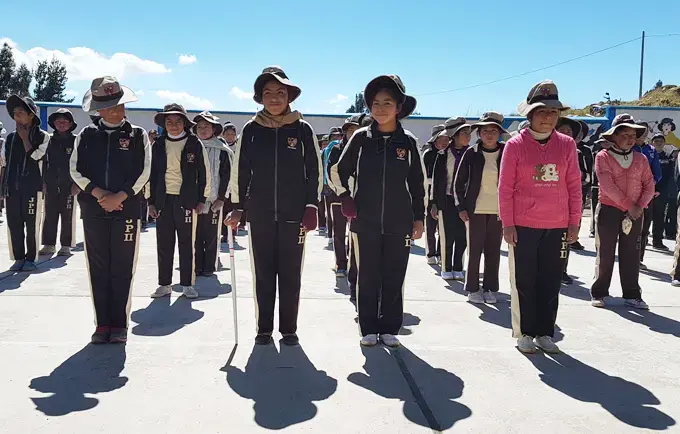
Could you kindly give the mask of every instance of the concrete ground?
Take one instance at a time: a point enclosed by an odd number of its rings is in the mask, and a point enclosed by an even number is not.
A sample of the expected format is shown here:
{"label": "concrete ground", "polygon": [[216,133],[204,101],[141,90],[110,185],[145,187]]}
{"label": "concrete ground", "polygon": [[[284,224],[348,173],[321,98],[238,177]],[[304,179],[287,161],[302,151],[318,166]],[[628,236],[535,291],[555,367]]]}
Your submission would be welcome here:
{"label": "concrete ground", "polygon": [[[326,239],[315,232],[308,235],[299,324],[300,348],[276,346],[254,348],[254,310],[247,236],[240,236],[236,260],[240,344],[234,349],[232,287],[228,253],[220,254],[226,268],[214,277],[197,279],[201,299],[189,301],[176,292],[171,298],[152,300],[147,295],[156,288],[155,236],[153,227],[143,233],[133,296],[128,346],[88,346],[93,327],[93,312],[82,249],[68,259],[43,257],[37,273],[0,274],[0,432],[15,433],[43,432],[162,433],[245,433],[275,430],[290,432],[346,433],[495,432],[618,433],[677,429],[680,411],[680,290],[668,284],[672,255],[649,250],[641,282],[650,312],[630,311],[617,298],[606,311],[590,307],[588,292],[595,260],[593,240],[582,234],[586,251],[572,255],[569,271],[577,280],[561,294],[557,336],[563,355],[520,355],[511,336],[507,259],[501,264],[502,296],[497,306],[469,305],[460,283],[446,283],[438,277],[438,269],[426,265],[422,240],[412,249],[405,291],[405,314],[401,349],[361,349],[353,305],[349,304],[347,283],[333,277],[333,252],[326,248]],[[0,230],[0,268],[9,268],[5,227]],[[611,295],[621,296],[616,277]]]}

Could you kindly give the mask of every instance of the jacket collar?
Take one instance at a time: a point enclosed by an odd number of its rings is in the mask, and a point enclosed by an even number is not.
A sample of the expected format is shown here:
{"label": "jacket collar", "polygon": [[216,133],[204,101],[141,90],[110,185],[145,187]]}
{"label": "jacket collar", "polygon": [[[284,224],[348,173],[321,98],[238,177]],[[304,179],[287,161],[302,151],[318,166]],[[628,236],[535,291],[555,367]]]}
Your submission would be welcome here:
{"label": "jacket collar", "polygon": [[[381,137],[384,133],[378,131],[378,123],[373,121],[367,129],[367,138]],[[400,138],[405,137],[405,133],[402,126],[401,122],[397,120],[397,127],[396,132],[392,133],[394,138]]]}

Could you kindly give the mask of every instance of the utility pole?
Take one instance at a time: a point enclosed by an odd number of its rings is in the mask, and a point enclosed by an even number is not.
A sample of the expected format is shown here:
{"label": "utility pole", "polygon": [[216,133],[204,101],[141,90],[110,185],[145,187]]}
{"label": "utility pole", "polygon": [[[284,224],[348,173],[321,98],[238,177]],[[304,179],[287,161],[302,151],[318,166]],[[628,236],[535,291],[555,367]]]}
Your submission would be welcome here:
{"label": "utility pole", "polygon": [[640,71],[639,92],[639,98],[642,98],[643,90],[643,82],[644,64],[644,60],[645,38],[645,31],[642,32],[641,45],[641,52]]}

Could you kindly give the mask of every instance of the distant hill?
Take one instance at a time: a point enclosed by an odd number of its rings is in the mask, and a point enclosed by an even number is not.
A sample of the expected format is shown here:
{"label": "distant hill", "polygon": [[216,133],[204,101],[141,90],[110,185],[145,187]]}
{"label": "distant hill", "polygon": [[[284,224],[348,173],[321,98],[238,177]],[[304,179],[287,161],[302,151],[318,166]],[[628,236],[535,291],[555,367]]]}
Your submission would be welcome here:
{"label": "distant hill", "polygon": [[[650,106],[673,107],[680,107],[680,86],[672,85],[664,85],[646,92],[641,99],[630,101],[612,100],[610,105],[635,106]],[[572,109],[568,111],[568,115],[585,116],[594,115],[593,111],[593,107],[603,106],[609,104],[603,100],[598,103],[591,104],[581,109]]]}

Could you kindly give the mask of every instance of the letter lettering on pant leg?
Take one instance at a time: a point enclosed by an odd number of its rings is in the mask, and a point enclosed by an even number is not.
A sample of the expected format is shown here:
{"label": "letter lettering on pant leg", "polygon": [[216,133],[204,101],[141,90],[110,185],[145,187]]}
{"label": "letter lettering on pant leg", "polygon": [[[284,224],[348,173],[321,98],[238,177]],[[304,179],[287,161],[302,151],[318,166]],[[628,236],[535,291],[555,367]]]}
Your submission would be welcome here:
{"label": "letter lettering on pant leg", "polygon": [[411,248],[411,243],[412,241],[410,236],[408,235],[406,235],[405,238],[405,247]]}
{"label": "letter lettering on pant leg", "polygon": [[306,233],[306,231],[304,227],[300,227],[300,230],[298,238],[298,245],[304,245],[305,241]]}
{"label": "letter lettering on pant leg", "polygon": [[186,209],[184,210],[185,214],[185,223],[192,223],[192,210],[188,210]]}
{"label": "letter lettering on pant leg", "polygon": [[73,197],[72,195],[68,195],[66,201],[66,208],[67,210],[71,210],[73,207]]}
{"label": "letter lettering on pant leg", "polygon": [[213,225],[217,225],[219,220],[219,212],[214,212],[212,213],[212,217],[211,224]]}
{"label": "letter lettering on pant leg", "polygon": [[28,201],[28,214],[30,215],[34,215],[36,211],[35,197],[31,197]]}
{"label": "letter lettering on pant leg", "polygon": [[135,226],[132,219],[126,219],[125,224],[124,242],[132,242],[134,233],[133,228],[134,230]]}
{"label": "letter lettering on pant leg", "polygon": [[560,259],[567,259],[568,249],[569,249],[567,241],[567,233],[565,232],[562,236],[562,240],[560,252]]}

